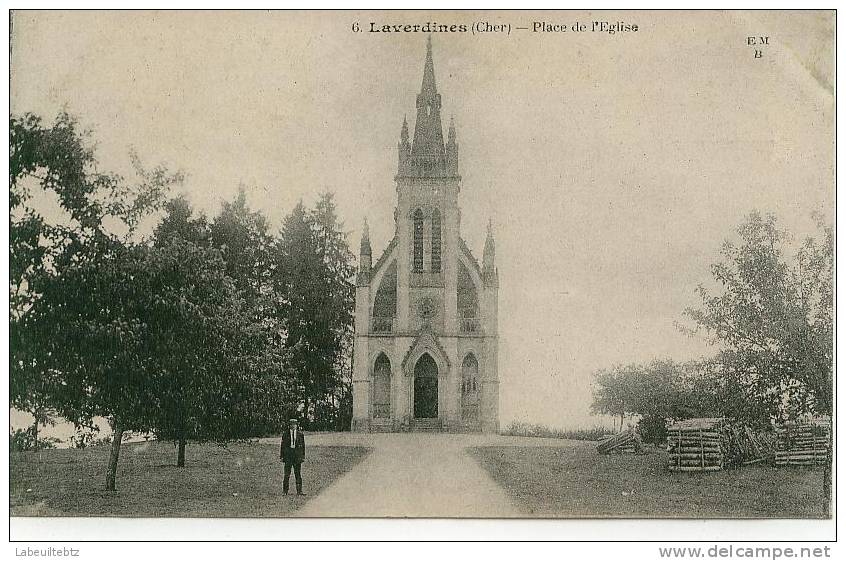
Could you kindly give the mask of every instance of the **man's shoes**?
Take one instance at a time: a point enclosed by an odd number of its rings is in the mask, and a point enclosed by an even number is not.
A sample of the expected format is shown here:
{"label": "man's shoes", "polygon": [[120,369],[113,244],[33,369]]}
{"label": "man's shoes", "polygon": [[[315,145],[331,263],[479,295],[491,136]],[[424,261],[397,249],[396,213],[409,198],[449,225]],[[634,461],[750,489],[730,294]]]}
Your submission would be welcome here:
{"label": "man's shoes", "polygon": [[302,492],[297,492],[297,495],[300,496],[305,496],[306,494]]}

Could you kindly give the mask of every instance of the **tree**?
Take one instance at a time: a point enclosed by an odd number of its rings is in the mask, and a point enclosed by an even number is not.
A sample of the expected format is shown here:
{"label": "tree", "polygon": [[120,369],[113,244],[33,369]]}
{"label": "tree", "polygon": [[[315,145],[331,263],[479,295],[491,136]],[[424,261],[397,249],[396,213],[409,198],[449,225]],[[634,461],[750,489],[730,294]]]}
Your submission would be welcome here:
{"label": "tree", "polygon": [[311,399],[320,380],[325,378],[331,363],[327,363],[324,352],[331,344],[331,338],[324,312],[327,308],[327,297],[323,291],[322,266],[316,237],[304,205],[300,202],[284,220],[281,232],[273,248],[274,268],[272,281],[277,298],[277,317],[285,319],[286,327],[284,344],[291,356],[302,415],[307,427],[310,411]]}
{"label": "tree", "polygon": [[703,301],[701,308],[689,308],[686,313],[720,350],[717,358],[722,374],[743,398],[736,400],[733,416],[760,424],[810,413],[830,414],[832,409],[833,325],[832,319],[833,247],[831,229],[823,227],[823,241],[808,238],[792,260],[785,255],[789,234],[779,227],[774,216],[752,212],[738,229],[739,242],[726,241],[721,251],[723,259],[711,267],[719,291],[715,293],[701,285],[697,291]]}
{"label": "tree", "polygon": [[631,386],[631,380],[639,367],[635,365],[619,365],[609,369],[600,369],[594,373],[593,401],[591,407],[592,413],[619,415],[620,419],[620,429],[622,431],[625,415],[635,413],[635,401]]}
{"label": "tree", "polygon": [[263,312],[265,303],[258,301],[268,295],[271,265],[269,251],[272,239],[268,232],[267,219],[259,212],[251,210],[247,204],[245,190],[241,188],[233,202],[224,202],[220,212],[209,227],[210,243],[221,251],[225,262],[227,275],[234,280],[237,289],[247,300],[249,305],[257,308],[255,312]]}
{"label": "tree", "polygon": [[642,437],[649,442],[663,442],[666,437],[667,422],[689,418],[722,416],[724,412],[725,389],[710,361],[692,361],[680,363],[669,359],[660,359],[644,364],[628,364],[600,370],[595,373],[594,398],[592,409],[595,413],[619,414],[621,430],[625,414],[638,416],[638,426]]}
{"label": "tree", "polygon": [[[178,444],[177,466],[184,467],[187,440],[224,440],[252,435],[255,430],[280,425],[290,391],[286,356],[282,350],[279,322],[263,314],[265,307],[259,301],[263,291],[244,279],[261,277],[255,273],[258,264],[243,259],[243,252],[250,252],[247,240],[242,248],[221,243],[221,248],[214,247],[216,241],[237,237],[241,222],[229,212],[229,205],[209,229],[203,216],[195,218],[189,204],[183,199],[175,199],[167,205],[168,212],[157,229],[147,268],[147,292],[152,298],[142,322],[148,327],[150,357],[154,357],[157,393],[155,431],[159,438],[175,440]],[[225,256],[239,260],[235,266],[225,261]]]}
{"label": "tree", "polygon": [[[13,350],[10,354],[11,405],[33,413],[37,424],[48,406],[75,423],[84,423],[97,410],[120,411],[106,486],[113,490],[123,411],[133,407],[124,400],[130,393],[110,383],[98,388],[86,385],[87,377],[102,381],[106,373],[131,374],[138,365],[134,342],[138,325],[122,324],[119,311],[125,303],[122,293],[108,293],[118,299],[92,309],[78,307],[84,289],[103,293],[110,282],[131,286],[135,256],[129,242],[141,218],[159,207],[163,193],[182,177],[159,167],[147,172],[133,156],[139,181],[130,183],[118,176],[97,171],[97,163],[88,141],[90,134],[80,130],[74,118],[61,113],[51,127],[44,126],[40,117],[30,114],[10,119],[10,328]],[[51,224],[38,213],[32,197],[34,189],[53,196],[65,215]],[[88,356],[100,349],[105,355],[97,365],[84,361],[77,353],[89,343]],[[111,232],[106,224],[119,229]]]}
{"label": "tree", "polygon": [[324,194],[311,213],[300,202],[286,218],[272,250],[273,262],[272,285],[277,298],[277,314],[286,321],[285,347],[290,351],[300,393],[300,409],[306,422],[314,426],[335,427],[339,422],[339,405],[350,402],[345,396],[350,387],[343,377],[348,377],[354,297],[352,255],[337,219],[332,194]]}
{"label": "tree", "polygon": [[153,427],[151,403],[156,399],[156,382],[149,377],[149,359],[145,347],[145,327],[140,315],[147,302],[143,284],[137,280],[145,274],[144,247],[103,243],[87,249],[88,256],[61,268],[62,274],[46,277],[39,285],[41,296],[31,309],[31,317],[41,341],[41,352],[50,368],[60,373],[62,390],[54,396],[54,404],[64,416],[78,425],[90,422],[95,416],[108,417],[113,430],[112,447],[106,479],[106,488],[114,491],[117,466],[123,432],[131,429],[145,431]]}
{"label": "tree", "polygon": [[[331,351],[331,358],[334,376],[328,381],[323,400],[317,402],[325,407],[324,424],[339,430],[349,427],[352,419],[352,402],[351,398],[352,384],[352,361],[355,295],[354,277],[356,273],[355,258],[348,244],[346,234],[343,230],[343,226],[338,219],[333,194],[328,192],[321,195],[312,214],[319,248],[322,256],[325,270],[326,291],[329,296],[329,322],[334,336]],[[315,417],[320,417],[318,410]]]}

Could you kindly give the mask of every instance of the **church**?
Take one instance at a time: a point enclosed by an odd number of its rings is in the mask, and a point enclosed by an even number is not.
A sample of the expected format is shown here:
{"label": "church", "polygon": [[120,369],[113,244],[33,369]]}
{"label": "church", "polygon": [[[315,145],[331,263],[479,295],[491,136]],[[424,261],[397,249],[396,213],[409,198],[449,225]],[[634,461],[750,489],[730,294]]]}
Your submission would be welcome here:
{"label": "church", "polygon": [[443,134],[441,95],[437,92],[431,38],[427,43],[421,90],[416,99],[416,119],[412,138],[406,119],[402,126],[398,148],[394,237],[374,264],[366,221],[362,235],[356,292],[352,430],[367,432],[429,431],[472,432],[497,432],[499,428],[498,335],[498,280],[493,233],[489,222],[481,266],[461,237],[459,154],[454,123],[451,119],[445,143]]}

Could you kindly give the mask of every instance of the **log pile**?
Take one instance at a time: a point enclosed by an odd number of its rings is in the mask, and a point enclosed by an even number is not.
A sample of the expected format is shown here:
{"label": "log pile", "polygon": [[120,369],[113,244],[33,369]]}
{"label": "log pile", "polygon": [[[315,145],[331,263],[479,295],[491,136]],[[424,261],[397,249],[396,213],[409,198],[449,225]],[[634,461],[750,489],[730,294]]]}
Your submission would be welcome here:
{"label": "log pile", "polygon": [[635,429],[631,428],[612,436],[600,442],[596,449],[600,454],[621,453],[635,453],[643,450],[640,438]]}
{"label": "log pile", "polygon": [[777,466],[794,465],[823,465],[828,459],[828,450],[831,440],[831,424],[830,419],[812,419],[803,421],[786,423],[776,430],[775,463]]}
{"label": "log pile", "polygon": [[724,465],[740,466],[758,463],[763,461],[767,455],[765,447],[754,432],[747,425],[736,423],[725,423],[722,428],[722,444],[724,456]]}
{"label": "log pile", "polygon": [[723,469],[723,440],[721,431],[723,423],[723,419],[704,418],[700,419],[690,419],[677,422],[669,427],[667,441],[669,457],[669,470],[692,472],[717,471]]}

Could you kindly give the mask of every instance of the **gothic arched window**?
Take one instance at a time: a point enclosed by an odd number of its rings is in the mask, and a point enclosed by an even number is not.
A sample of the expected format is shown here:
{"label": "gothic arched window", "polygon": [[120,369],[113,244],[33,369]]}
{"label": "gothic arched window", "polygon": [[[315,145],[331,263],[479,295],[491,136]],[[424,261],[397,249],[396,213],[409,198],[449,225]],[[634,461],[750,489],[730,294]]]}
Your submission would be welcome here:
{"label": "gothic arched window", "polygon": [[480,326],[477,291],[469,271],[463,262],[459,260],[457,284],[457,308],[460,324],[460,330],[463,332],[476,332],[480,331]]}
{"label": "gothic arched window", "polygon": [[423,212],[418,208],[413,215],[413,272],[423,272]]}
{"label": "gothic arched window", "polygon": [[391,366],[390,361],[384,353],[381,353],[375,361],[373,379],[373,416],[379,418],[390,418],[391,370]]}
{"label": "gothic arched window", "polygon": [[431,268],[432,272],[441,272],[441,219],[439,211],[436,209],[433,214],[432,219],[432,231]]}
{"label": "gothic arched window", "polygon": [[464,359],[462,365],[462,393],[461,397],[462,417],[465,420],[478,420],[479,414],[479,400],[480,396],[478,383],[479,367],[478,362],[473,353],[468,353]]}

